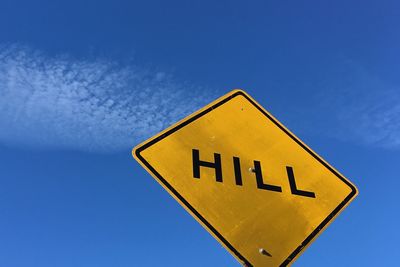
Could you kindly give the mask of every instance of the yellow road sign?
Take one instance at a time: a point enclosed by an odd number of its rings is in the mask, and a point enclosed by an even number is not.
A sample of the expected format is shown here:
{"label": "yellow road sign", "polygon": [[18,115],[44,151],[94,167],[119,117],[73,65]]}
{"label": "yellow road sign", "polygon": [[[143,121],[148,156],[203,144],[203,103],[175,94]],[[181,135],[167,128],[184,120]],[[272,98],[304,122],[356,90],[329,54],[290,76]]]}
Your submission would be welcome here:
{"label": "yellow road sign", "polygon": [[141,144],[132,151],[133,155],[142,166],[195,218],[229,251],[246,266],[285,266],[291,263],[316,237],[357,195],[356,187],[307,146],[243,91],[234,90]]}

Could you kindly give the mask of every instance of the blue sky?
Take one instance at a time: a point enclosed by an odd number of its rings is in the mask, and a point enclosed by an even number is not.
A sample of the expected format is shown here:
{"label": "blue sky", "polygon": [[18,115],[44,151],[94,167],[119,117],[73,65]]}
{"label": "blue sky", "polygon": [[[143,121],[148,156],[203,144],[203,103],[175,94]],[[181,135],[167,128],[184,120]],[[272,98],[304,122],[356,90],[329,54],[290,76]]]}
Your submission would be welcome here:
{"label": "blue sky", "polygon": [[398,165],[400,161],[400,37],[400,4],[396,1],[313,1],[301,2],[185,1],[4,1],[0,3],[0,219],[0,266],[14,267],[29,266],[239,266],[234,259],[151,178],[131,157],[130,150],[136,144],[233,88],[243,88],[305,142],[358,186],[360,195],[296,262],[295,266],[394,266],[397,262],[400,219]]}

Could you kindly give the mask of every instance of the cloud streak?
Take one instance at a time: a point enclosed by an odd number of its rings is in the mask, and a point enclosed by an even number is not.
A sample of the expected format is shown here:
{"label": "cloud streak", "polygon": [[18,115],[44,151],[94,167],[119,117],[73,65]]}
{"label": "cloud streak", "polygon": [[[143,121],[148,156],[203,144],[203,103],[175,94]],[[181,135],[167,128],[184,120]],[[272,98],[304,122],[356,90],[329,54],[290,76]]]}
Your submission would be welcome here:
{"label": "cloud streak", "polygon": [[194,111],[215,97],[215,92],[175,81],[172,77],[162,72],[158,72],[136,66],[125,66],[104,60],[79,60],[68,57],[50,57],[32,49],[15,46],[2,46],[0,52],[0,142],[7,145],[12,145],[45,148],[57,148],[101,152],[114,151],[131,148],[135,144],[166,127],[175,121]]}
{"label": "cloud streak", "polygon": [[[38,148],[78,150],[97,152],[113,152],[128,149],[141,141],[194,111],[217,97],[217,92],[178,81],[166,73],[132,65],[122,65],[105,59],[79,60],[68,56],[50,57],[38,51],[19,46],[0,46],[0,144]],[[400,92],[398,88],[389,86],[370,74],[354,62],[347,62],[338,74],[330,72],[327,78],[317,87],[320,93],[312,98],[308,108],[299,107],[294,114],[304,114],[305,121],[300,122],[303,131],[367,145],[392,149],[400,149]]]}
{"label": "cloud streak", "polygon": [[[360,144],[388,149],[400,149],[400,89],[394,85],[389,85],[377,77],[373,75],[356,63],[348,60],[342,67],[342,71],[331,76],[314,99],[313,110],[317,110],[320,112],[308,117],[313,117],[310,124],[321,126],[318,133],[347,141],[351,141]],[[319,127],[310,127],[314,132]]]}

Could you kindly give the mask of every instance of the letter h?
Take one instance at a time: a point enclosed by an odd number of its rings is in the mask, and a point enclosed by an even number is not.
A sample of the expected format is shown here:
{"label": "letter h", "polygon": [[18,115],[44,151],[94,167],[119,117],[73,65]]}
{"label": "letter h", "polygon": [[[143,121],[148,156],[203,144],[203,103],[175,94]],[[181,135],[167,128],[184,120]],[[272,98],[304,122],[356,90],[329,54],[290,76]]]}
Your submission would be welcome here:
{"label": "letter h", "polygon": [[200,158],[199,154],[199,150],[195,149],[192,149],[193,170],[193,177],[196,178],[200,178],[200,166],[204,167],[213,168],[215,169],[215,177],[217,182],[223,182],[222,175],[221,158],[220,154],[216,153],[214,153],[214,163],[212,162],[201,161]]}

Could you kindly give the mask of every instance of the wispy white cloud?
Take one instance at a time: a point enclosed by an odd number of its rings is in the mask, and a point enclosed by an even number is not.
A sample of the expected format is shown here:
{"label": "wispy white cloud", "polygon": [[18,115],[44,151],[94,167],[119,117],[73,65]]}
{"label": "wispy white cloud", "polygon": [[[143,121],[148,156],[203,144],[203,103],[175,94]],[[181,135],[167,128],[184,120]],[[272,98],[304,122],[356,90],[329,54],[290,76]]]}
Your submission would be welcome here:
{"label": "wispy white cloud", "polygon": [[[129,149],[134,145],[202,106],[217,96],[215,91],[208,90],[183,82],[179,82],[165,72],[155,71],[138,66],[123,65],[103,59],[81,60],[66,56],[54,57],[47,56],[38,51],[19,46],[0,46],[0,144],[46,148],[64,148],[68,149],[103,152]],[[296,119],[303,112],[303,119],[298,128],[315,133],[363,144],[393,149],[400,149],[400,88],[386,84],[353,62],[347,62],[339,73],[329,74],[322,84],[316,85],[320,93],[309,102],[310,109],[303,110],[298,106]]]}
{"label": "wispy white cloud", "polygon": [[386,90],[379,92],[367,93],[359,97],[356,104],[347,103],[349,105],[342,109],[337,111],[337,118],[341,123],[343,128],[340,133],[339,137],[346,139],[354,139],[366,144],[392,149],[400,149],[400,92],[393,90]]}
{"label": "wispy white cloud", "polygon": [[352,61],[346,61],[342,66],[341,71],[330,77],[320,89],[320,93],[314,98],[313,110],[320,111],[311,115],[310,125],[313,124],[312,130],[333,137],[366,145],[391,149],[400,149],[400,88],[386,83],[366,70],[358,64]]}
{"label": "wispy white cloud", "polygon": [[164,72],[157,72],[135,66],[124,66],[104,60],[79,60],[68,57],[50,57],[31,49],[18,46],[2,46],[0,50],[0,142],[7,145],[54,148],[61,148],[92,151],[114,151],[130,148],[138,142],[164,128],[173,122],[192,112],[213,98],[216,93],[185,83],[178,82]]}

